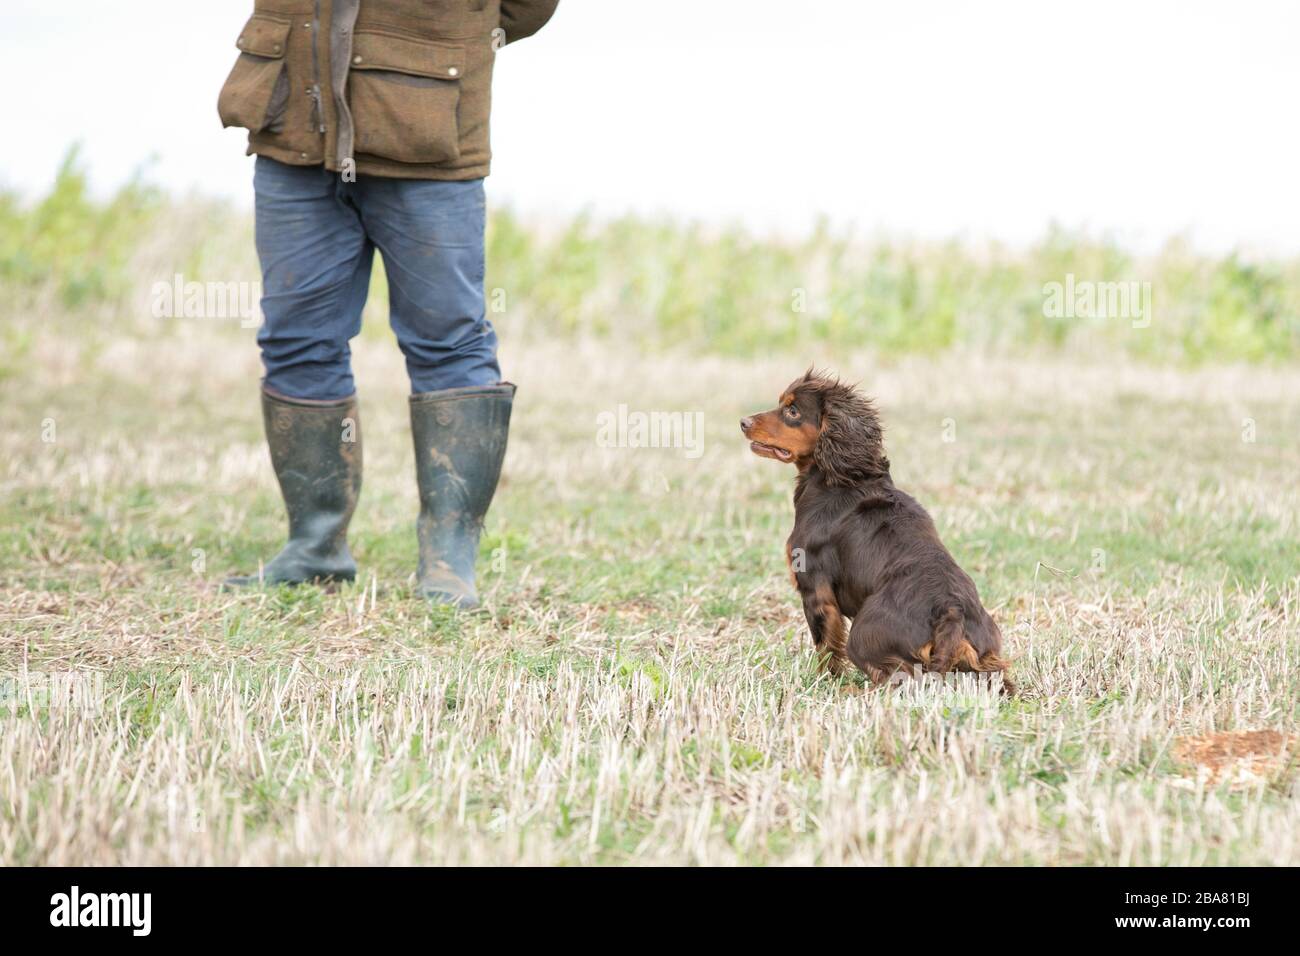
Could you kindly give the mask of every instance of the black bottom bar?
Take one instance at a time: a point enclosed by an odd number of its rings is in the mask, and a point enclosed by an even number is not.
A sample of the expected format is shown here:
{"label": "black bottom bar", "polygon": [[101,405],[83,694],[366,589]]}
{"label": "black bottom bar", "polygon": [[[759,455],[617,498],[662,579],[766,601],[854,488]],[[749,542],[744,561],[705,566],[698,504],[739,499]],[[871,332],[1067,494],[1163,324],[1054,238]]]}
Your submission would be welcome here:
{"label": "black bottom bar", "polygon": [[398,931],[449,941],[448,934],[479,930],[495,943],[521,936],[533,944],[583,940],[618,945],[619,939],[664,940],[665,948],[715,939],[732,944],[771,933],[808,933],[810,941],[831,925],[868,943],[883,928],[931,944],[937,941],[1062,939],[1212,940],[1219,945],[1295,925],[1294,870],[1240,869],[988,869],[650,870],[172,869],[0,869],[0,932],[7,943],[75,934],[80,942],[111,938],[220,943],[372,943]]}

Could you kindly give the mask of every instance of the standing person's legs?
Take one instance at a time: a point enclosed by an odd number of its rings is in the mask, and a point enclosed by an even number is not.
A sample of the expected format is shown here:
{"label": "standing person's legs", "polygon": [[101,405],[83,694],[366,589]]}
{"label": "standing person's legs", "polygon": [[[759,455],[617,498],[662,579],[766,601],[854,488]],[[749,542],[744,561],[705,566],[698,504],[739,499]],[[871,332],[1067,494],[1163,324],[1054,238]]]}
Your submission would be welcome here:
{"label": "standing person's legs", "polygon": [[349,339],[358,334],[374,253],[345,184],[322,167],[295,167],[259,156],[255,162],[256,243],[263,274],[263,325],[258,334],[264,368],[262,402],[267,441],[289,518],[289,542],[259,575],[229,579],[231,585],[353,579],[356,567],[347,546],[346,531],[360,491],[362,456],[358,410],[350,363]]}
{"label": "standing person's legs", "polygon": [[408,181],[372,178],[359,182],[358,201],[366,231],[383,255],[390,291],[391,322],[406,359],[412,392],[410,408],[421,507],[417,525],[420,558],[417,584],[424,595],[438,601],[468,608],[477,605],[474,565],[484,518],[495,491],[505,452],[514,386],[500,381],[495,332],[486,316],[484,290],[485,199],[482,181]]}

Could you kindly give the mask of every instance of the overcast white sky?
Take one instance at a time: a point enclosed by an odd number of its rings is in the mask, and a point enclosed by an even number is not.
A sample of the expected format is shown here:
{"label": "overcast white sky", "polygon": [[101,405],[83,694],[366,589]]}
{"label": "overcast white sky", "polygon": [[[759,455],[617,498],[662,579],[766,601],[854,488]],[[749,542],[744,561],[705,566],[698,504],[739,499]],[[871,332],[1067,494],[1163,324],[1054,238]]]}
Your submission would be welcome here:
{"label": "overcast white sky", "polygon": [[[1240,247],[1282,253],[1300,253],[1300,2],[1152,0],[894,0],[565,0],[544,32],[501,52],[496,80],[490,199],[534,213],[660,211],[707,221],[741,221],[759,229],[804,230],[820,213],[863,234],[1032,241],[1053,221],[1115,235],[1131,246],[1147,249],[1180,232],[1208,251]],[[0,182],[26,190],[42,189],[69,143],[81,140],[97,188],[111,188],[152,156],[151,178],[170,187],[251,200],[251,168],[241,131],[221,129],[215,111],[216,94],[236,55],[233,44],[253,4],[247,0],[4,0],[0,12],[0,71],[6,132]]]}

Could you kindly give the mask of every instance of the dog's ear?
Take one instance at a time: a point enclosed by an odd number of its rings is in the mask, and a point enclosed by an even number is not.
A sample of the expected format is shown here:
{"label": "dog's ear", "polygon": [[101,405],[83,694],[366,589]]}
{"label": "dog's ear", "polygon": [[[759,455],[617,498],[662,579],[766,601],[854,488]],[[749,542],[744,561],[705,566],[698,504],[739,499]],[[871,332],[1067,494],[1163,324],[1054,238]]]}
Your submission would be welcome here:
{"label": "dog's ear", "polygon": [[889,474],[889,463],[883,452],[883,434],[878,414],[872,404],[848,386],[833,381],[821,393],[821,431],[813,452],[814,464],[824,473],[831,484],[848,484]]}

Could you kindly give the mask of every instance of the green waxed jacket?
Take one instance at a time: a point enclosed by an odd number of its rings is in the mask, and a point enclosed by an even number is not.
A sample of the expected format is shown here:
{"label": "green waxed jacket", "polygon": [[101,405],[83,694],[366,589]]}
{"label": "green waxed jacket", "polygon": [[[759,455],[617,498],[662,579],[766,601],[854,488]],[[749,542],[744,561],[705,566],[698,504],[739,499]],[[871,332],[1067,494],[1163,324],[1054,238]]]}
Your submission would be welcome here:
{"label": "green waxed jacket", "polygon": [[218,97],[222,125],[249,129],[249,151],[295,165],[323,165],[332,170],[404,178],[466,180],[488,175],[490,162],[489,123],[492,72],[496,51],[504,44],[533,34],[549,20],[559,0],[256,0],[253,13],[237,40],[240,55]]}

